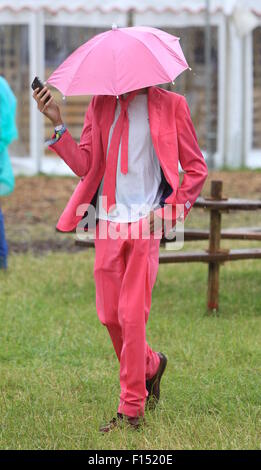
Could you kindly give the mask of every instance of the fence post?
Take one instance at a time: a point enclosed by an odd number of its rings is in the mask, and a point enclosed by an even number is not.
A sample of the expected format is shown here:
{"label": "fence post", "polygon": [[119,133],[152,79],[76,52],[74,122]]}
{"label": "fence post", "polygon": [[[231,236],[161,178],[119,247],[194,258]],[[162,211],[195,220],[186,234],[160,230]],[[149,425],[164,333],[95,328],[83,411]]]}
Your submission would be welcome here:
{"label": "fence post", "polygon": [[[210,314],[214,310],[218,310],[219,283],[219,269],[220,263],[216,261],[210,261],[208,271],[208,292],[207,307]],[[210,224],[209,247],[209,253],[213,253],[218,252],[220,247],[221,229],[221,212],[216,209],[210,209]],[[211,199],[222,199],[222,184],[223,184],[221,180],[211,181]]]}

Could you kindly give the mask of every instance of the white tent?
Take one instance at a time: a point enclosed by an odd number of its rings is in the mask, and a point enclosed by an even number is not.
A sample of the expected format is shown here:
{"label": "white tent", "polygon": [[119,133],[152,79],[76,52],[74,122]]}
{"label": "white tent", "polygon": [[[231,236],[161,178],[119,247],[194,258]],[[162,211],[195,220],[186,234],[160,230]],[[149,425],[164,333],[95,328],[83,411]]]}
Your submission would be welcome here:
{"label": "white tent", "polygon": [[[137,12],[152,11],[159,13],[166,11],[173,12],[187,11],[195,13],[198,13],[204,10],[206,4],[205,0],[117,0],[72,0],[68,3],[63,0],[57,0],[53,2],[49,0],[10,0],[9,2],[5,0],[0,0],[0,9],[8,8],[18,12],[27,9],[35,11],[44,10],[54,13],[58,12],[62,9],[69,12],[74,12],[79,10],[89,12],[100,10],[101,12],[106,13],[118,10],[124,12],[133,9]],[[210,7],[212,13],[219,11],[223,12],[227,15],[231,14],[236,4],[241,4],[256,13],[261,14],[261,5],[259,1],[253,0],[211,0]]]}
{"label": "white tent", "polygon": [[[227,165],[237,167],[243,164],[249,167],[261,167],[261,148],[253,147],[254,105],[253,62],[253,32],[255,28],[261,28],[261,0],[210,0],[211,24],[217,27],[218,59],[217,128],[217,145],[214,158],[216,167]],[[150,25],[161,28],[174,27],[182,28],[197,27],[204,27],[206,0],[71,0],[67,3],[63,0],[0,0],[0,27],[4,25],[28,25],[29,81],[36,75],[44,77],[44,50],[46,25],[50,25],[110,28],[113,22],[121,26],[127,26],[131,15],[133,25]],[[59,158],[43,156],[44,131],[42,114],[38,112],[29,89],[30,97],[30,139],[29,154],[22,157],[13,155],[12,159],[16,172],[34,173],[40,170],[49,173],[65,173],[69,171]]]}

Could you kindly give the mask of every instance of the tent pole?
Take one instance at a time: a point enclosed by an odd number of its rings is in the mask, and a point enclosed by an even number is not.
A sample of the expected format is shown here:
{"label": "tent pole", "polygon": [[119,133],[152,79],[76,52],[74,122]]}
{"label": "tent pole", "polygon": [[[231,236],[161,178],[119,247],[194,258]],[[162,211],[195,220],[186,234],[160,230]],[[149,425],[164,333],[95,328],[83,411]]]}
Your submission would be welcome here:
{"label": "tent pole", "polygon": [[210,0],[206,0],[205,7],[205,65],[206,103],[206,114],[205,118],[206,128],[206,140],[207,160],[208,168],[213,170],[214,166],[214,157],[212,147],[212,121],[211,98],[211,37],[210,11]]}

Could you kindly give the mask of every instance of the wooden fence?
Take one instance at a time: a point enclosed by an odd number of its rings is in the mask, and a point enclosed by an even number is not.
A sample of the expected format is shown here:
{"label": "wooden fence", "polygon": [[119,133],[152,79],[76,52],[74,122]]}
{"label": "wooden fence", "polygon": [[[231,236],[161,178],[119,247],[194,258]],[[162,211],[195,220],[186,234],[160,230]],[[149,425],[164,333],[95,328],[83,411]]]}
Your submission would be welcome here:
{"label": "wooden fence", "polygon": [[[228,261],[232,261],[250,259],[261,259],[261,248],[227,249],[221,249],[220,244],[220,239],[261,240],[261,227],[233,229],[221,230],[221,223],[222,213],[237,210],[242,210],[249,211],[261,209],[261,200],[255,200],[235,199],[222,197],[222,181],[216,180],[211,182],[211,196],[206,198],[199,197],[192,208],[204,208],[210,212],[210,227],[209,231],[203,230],[184,230],[184,241],[190,241],[209,239],[209,244],[208,249],[195,251],[167,252],[161,252],[159,256],[159,262],[163,264],[168,263],[199,262],[203,262],[208,263],[208,279],[207,302],[207,308],[209,313],[217,311],[219,307],[219,275],[220,265]],[[94,241],[90,239],[88,240],[76,240],[76,244],[80,246],[94,246]],[[164,237],[160,240],[162,245],[173,241],[175,238],[170,240]]]}

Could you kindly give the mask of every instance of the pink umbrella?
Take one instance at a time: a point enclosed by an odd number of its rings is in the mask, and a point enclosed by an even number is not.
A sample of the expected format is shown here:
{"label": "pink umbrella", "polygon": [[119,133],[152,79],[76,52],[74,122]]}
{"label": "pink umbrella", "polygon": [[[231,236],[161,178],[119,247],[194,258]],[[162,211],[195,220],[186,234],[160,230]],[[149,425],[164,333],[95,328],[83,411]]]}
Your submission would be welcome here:
{"label": "pink umbrella", "polygon": [[112,29],[95,36],[74,51],[48,78],[47,83],[60,90],[64,96],[83,95],[118,95],[145,87],[174,81],[176,77],[189,67],[182,51],[178,38],[157,28],[143,26],[119,28],[112,24]]}

